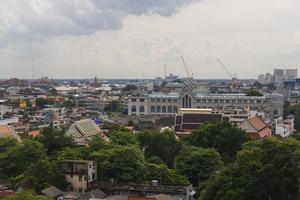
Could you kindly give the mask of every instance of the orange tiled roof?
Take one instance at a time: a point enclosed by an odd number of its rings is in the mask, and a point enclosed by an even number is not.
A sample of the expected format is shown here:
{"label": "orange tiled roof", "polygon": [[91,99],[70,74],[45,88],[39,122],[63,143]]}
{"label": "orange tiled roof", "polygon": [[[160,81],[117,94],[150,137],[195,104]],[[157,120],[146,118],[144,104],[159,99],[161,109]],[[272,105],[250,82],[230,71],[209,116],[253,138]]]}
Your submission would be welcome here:
{"label": "orange tiled roof", "polygon": [[0,125],[0,137],[12,137],[13,135],[13,131],[10,129],[8,125]]}
{"label": "orange tiled roof", "polygon": [[258,131],[262,130],[263,128],[267,127],[267,124],[260,118],[256,116],[251,118],[250,117],[249,121],[254,128]]}

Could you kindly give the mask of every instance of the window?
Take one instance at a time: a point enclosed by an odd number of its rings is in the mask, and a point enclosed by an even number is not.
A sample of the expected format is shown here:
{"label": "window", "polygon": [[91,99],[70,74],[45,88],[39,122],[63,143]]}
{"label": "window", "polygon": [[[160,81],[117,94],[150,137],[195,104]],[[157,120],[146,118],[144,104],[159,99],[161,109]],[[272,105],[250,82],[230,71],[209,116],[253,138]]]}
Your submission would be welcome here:
{"label": "window", "polygon": [[132,106],[131,111],[132,112],[136,112],[136,106]]}
{"label": "window", "polygon": [[144,102],[144,99],[140,99],[140,102]]}
{"label": "window", "polygon": [[73,174],[71,174],[70,177],[73,178]]}
{"label": "window", "polygon": [[158,99],[155,101],[159,102],[162,100]]}
{"label": "window", "polygon": [[166,113],[166,106],[162,106],[162,113]]}
{"label": "window", "polygon": [[156,112],[159,113],[161,112],[161,107],[159,106],[156,107]]}
{"label": "window", "polygon": [[151,102],[155,102],[155,99],[151,99]]}
{"label": "window", "polygon": [[173,113],[177,113],[178,109],[177,106],[174,106],[173,109]]}
{"label": "window", "polygon": [[79,175],[79,182],[82,182],[82,175]]}
{"label": "window", "polygon": [[155,106],[151,106],[151,112],[154,113],[155,113]]}
{"label": "window", "polygon": [[136,102],[136,99],[135,98],[130,100],[133,102]]}
{"label": "window", "polygon": [[168,102],[172,102],[172,99],[168,99]]}
{"label": "window", "polygon": [[92,173],[92,180],[95,180],[96,178],[96,174],[94,173]]}
{"label": "window", "polygon": [[79,188],[79,193],[83,193],[83,189]]}
{"label": "window", "polygon": [[168,109],[168,113],[172,113],[172,106],[168,106],[167,111]]}
{"label": "window", "polygon": [[166,102],[166,99],[162,99],[162,102]]}
{"label": "window", "polygon": [[140,112],[145,112],[144,106],[140,106],[139,111]]}

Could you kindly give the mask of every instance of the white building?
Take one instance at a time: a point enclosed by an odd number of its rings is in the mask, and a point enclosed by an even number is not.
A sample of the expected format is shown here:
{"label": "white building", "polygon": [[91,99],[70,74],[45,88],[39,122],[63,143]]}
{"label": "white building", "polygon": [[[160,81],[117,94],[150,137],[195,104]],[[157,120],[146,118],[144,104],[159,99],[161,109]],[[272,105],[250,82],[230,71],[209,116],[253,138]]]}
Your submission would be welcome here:
{"label": "white building", "polygon": [[284,120],[280,119],[276,121],[275,130],[275,134],[280,136],[285,139],[286,138],[290,136],[294,133],[295,129],[294,128],[294,119],[288,119]]}
{"label": "white building", "polygon": [[282,99],[282,95],[249,96],[247,96],[244,94],[211,94],[207,91],[201,90],[201,88],[196,88],[187,84],[179,93],[156,93],[146,94],[134,96],[128,96],[128,115],[175,115],[179,109],[184,108],[210,108],[218,110],[228,110],[249,108],[251,110],[255,110],[258,112],[264,112],[266,116],[281,115],[282,113],[282,107],[283,103]]}

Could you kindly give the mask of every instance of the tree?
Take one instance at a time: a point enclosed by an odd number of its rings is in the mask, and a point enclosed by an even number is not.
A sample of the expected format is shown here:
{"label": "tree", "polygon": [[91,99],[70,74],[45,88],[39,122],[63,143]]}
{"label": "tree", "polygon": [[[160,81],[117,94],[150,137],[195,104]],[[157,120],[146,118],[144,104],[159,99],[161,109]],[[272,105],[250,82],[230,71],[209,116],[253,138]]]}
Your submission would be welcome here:
{"label": "tree", "polygon": [[187,177],[191,183],[195,186],[198,186],[199,184],[207,181],[211,175],[213,175],[219,172],[223,166],[222,162],[221,157],[218,152],[214,149],[207,149],[195,147],[185,147],[181,152],[179,156],[176,158],[175,163],[175,167],[178,172],[183,175]]}
{"label": "tree", "polygon": [[187,144],[192,145],[199,147],[208,148],[213,148],[217,149],[220,154],[224,159],[225,162],[227,163],[235,159],[236,152],[240,150],[242,146],[242,144],[249,140],[247,134],[242,130],[231,124],[227,122],[214,122],[203,125],[199,128],[191,133],[191,135],[187,139]]}
{"label": "tree", "polygon": [[137,140],[136,136],[132,133],[131,132],[117,131],[113,131],[110,135],[109,133],[109,138],[110,138],[112,143],[118,145],[131,145],[129,144],[136,145],[138,143]]}
{"label": "tree", "polygon": [[263,94],[256,90],[252,89],[250,89],[250,90],[246,92],[246,96],[263,96]]}
{"label": "tree", "polygon": [[45,158],[33,163],[20,175],[13,179],[13,182],[17,183],[21,181],[28,181],[32,183],[33,187],[36,192],[39,192],[44,189],[53,185],[59,188],[64,188],[66,184],[65,185],[65,180],[63,175],[59,172],[58,166],[55,162],[51,161],[47,158]]}
{"label": "tree", "polygon": [[122,112],[123,109],[122,108],[119,102],[117,101],[111,101],[104,109],[104,111],[109,112]]}
{"label": "tree", "polygon": [[56,130],[52,128],[48,128],[44,129],[41,135],[36,138],[36,140],[43,144],[46,148],[47,149],[47,153],[50,154],[55,151],[58,151],[66,147],[74,147],[74,142],[72,138],[65,135],[64,130]]}
{"label": "tree", "polygon": [[126,92],[131,92],[137,89],[138,88],[134,85],[126,85],[123,90]]}
{"label": "tree", "polygon": [[20,174],[26,170],[31,164],[37,161],[46,157],[46,151],[43,145],[40,143],[36,141],[28,140],[23,140],[22,144],[19,144],[12,148],[8,148],[6,152],[1,152],[0,157],[0,177],[5,178],[14,177]]}
{"label": "tree", "polygon": [[300,142],[292,139],[284,141],[281,141],[275,138],[268,138],[263,140],[249,142],[244,145],[243,150],[238,153],[236,161],[219,174],[211,178],[206,186],[203,190],[200,196],[200,200],[238,199],[243,200],[250,200],[254,199],[258,200],[277,199],[299,199],[300,167]]}
{"label": "tree", "polygon": [[143,180],[143,172],[144,162],[145,162],[143,154],[137,147],[133,146],[121,146],[117,148],[115,148],[111,151],[111,155],[108,159],[108,169],[106,172],[105,177],[114,178],[115,180],[124,181],[136,181]]}
{"label": "tree", "polygon": [[146,159],[147,159],[153,156],[157,156],[161,158],[167,165],[167,166],[172,168],[174,166],[174,162],[175,158],[179,153],[181,149],[182,145],[182,143],[176,139],[175,134],[172,132],[166,131],[162,133],[161,133],[157,131],[145,131],[143,132],[138,134],[137,137],[140,144],[140,147],[144,152]]}
{"label": "tree", "polygon": [[144,169],[145,170],[144,175],[144,179],[149,181],[153,180],[157,180],[161,182],[162,183],[181,184],[188,184],[189,182],[189,181],[185,176],[181,175],[176,171],[174,169],[170,169],[164,164],[158,164],[146,163]]}
{"label": "tree", "polygon": [[56,158],[58,161],[67,160],[80,160],[84,158],[80,150],[82,149],[78,148],[73,148],[67,147],[62,150],[58,152],[57,151]]}
{"label": "tree", "polygon": [[52,199],[45,196],[35,195],[34,195],[28,192],[24,192],[20,193],[16,195],[10,196],[2,199],[5,200],[50,200]]}

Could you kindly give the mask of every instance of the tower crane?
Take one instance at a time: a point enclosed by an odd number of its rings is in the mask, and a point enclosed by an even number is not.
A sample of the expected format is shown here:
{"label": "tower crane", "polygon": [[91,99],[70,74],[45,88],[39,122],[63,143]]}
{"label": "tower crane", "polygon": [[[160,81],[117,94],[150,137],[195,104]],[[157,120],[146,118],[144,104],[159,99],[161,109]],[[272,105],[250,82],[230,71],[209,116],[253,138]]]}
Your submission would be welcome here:
{"label": "tower crane", "polygon": [[225,66],[220,59],[217,59],[217,60],[221,67],[222,67],[232,80],[232,88],[237,88],[238,86],[238,80],[236,74],[233,76],[228,70]]}
{"label": "tower crane", "polygon": [[195,85],[192,80],[193,73],[191,76],[190,74],[187,67],[186,63],[183,56],[181,56],[181,60],[186,72],[188,79],[189,83],[194,87]]}

